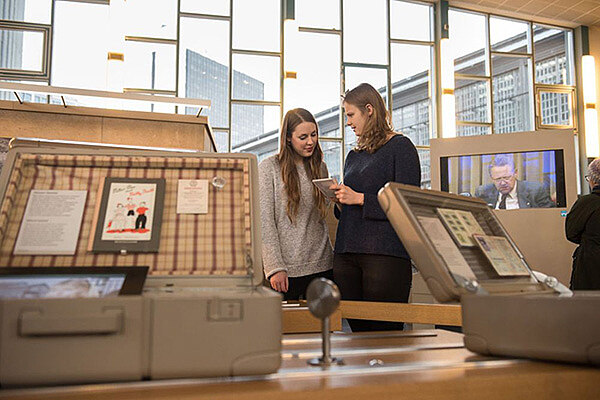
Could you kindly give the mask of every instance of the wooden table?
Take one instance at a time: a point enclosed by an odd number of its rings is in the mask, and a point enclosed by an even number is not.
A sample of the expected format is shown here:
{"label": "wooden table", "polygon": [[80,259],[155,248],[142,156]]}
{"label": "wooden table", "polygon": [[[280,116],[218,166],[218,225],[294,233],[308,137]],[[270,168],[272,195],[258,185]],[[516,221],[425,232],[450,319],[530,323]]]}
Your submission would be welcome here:
{"label": "wooden table", "polygon": [[[335,332],[342,329],[341,318],[348,318],[404,322],[421,324],[462,326],[461,305],[404,303],[353,301],[341,301],[340,306],[330,317],[330,329]],[[321,331],[321,321],[311,315],[305,301],[299,302],[284,303],[282,310],[282,317],[283,333],[315,333]]]}
{"label": "wooden table", "polygon": [[342,313],[342,318],[349,318],[364,319],[382,321],[392,321],[423,324],[458,326],[462,325],[461,305],[455,304],[430,304],[408,303],[375,302],[359,301],[341,301],[340,305],[340,309]]}
{"label": "wooden table", "polygon": [[[311,314],[307,306],[298,305],[294,307],[288,306],[284,306],[282,310],[282,330],[284,334],[293,333],[314,333],[321,332],[322,326],[322,322]],[[342,331],[342,314],[340,309],[337,309],[330,317],[330,331]]]}
{"label": "wooden table", "polygon": [[311,400],[330,399],[334,400],[371,399],[475,399],[479,400],[510,399],[559,399],[578,398],[593,399],[600,398],[600,368],[502,358],[487,357],[474,354],[464,348],[461,334],[438,330],[400,332],[388,334],[332,334],[332,355],[344,358],[346,365],[327,368],[307,367],[306,360],[319,355],[320,342],[317,334],[299,335],[286,335],[283,340],[282,366],[278,373],[266,376],[229,378],[156,381],[0,391],[0,398],[30,399],[95,400],[113,399],[144,400],[190,399],[231,400]]}

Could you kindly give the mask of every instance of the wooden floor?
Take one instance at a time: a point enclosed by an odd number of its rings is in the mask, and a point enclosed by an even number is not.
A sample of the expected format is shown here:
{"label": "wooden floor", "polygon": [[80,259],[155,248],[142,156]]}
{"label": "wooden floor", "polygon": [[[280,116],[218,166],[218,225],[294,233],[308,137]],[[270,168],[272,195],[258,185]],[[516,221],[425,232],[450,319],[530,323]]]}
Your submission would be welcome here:
{"label": "wooden floor", "polygon": [[349,334],[339,333],[332,334],[332,355],[344,359],[346,365],[327,368],[308,367],[306,361],[321,354],[319,334],[284,335],[283,341],[282,366],[278,373],[267,376],[228,378],[155,381],[0,391],[0,398],[31,399],[81,399],[102,400],[106,399],[149,400],[183,399],[238,400],[311,400],[330,399],[335,400],[368,399],[482,399],[486,400],[505,399],[567,399],[571,398],[592,399],[600,398],[600,368],[512,359],[487,357],[474,354],[464,348],[461,334],[440,330],[390,333]]}

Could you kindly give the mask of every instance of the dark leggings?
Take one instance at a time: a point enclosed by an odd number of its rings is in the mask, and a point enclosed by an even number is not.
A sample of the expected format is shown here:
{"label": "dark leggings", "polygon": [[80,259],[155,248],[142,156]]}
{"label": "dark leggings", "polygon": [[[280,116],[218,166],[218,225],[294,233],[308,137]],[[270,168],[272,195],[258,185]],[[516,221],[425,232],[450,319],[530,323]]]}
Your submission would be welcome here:
{"label": "dark leggings", "polygon": [[[370,254],[336,253],[334,257],[334,279],[341,292],[343,300],[390,302],[396,302],[407,303],[412,283],[412,271],[410,259],[391,256]],[[352,332],[366,331],[402,330],[404,324],[400,322],[362,320],[348,319]]]}
{"label": "dark leggings", "polygon": [[300,298],[305,299],[306,297],[306,290],[311,281],[316,278],[323,277],[333,281],[333,270],[328,270],[326,271],[317,273],[309,275],[298,277],[292,277],[288,278],[289,281],[288,292],[284,293],[284,300],[299,300]]}

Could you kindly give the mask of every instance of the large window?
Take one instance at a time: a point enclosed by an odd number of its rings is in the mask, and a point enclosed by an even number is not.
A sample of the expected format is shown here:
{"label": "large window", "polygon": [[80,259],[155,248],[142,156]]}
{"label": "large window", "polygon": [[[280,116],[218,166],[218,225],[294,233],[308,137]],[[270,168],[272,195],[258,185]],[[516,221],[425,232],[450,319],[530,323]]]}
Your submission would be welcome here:
{"label": "large window", "polygon": [[[331,175],[339,178],[343,172],[342,165],[347,154],[356,145],[356,138],[352,130],[346,127],[340,97],[345,90],[351,89],[364,82],[369,83],[377,89],[384,99],[392,116],[395,129],[409,136],[419,150],[423,174],[423,185],[428,186],[430,182],[429,167],[429,140],[434,134],[434,113],[432,99],[434,95],[434,67],[433,8],[432,4],[391,0],[379,0],[368,2],[357,0],[296,0],[296,16],[300,32],[299,40],[303,49],[309,50],[298,62],[297,87],[293,104],[305,107],[315,114],[320,130],[321,143]],[[277,146],[275,138],[270,145],[275,153]],[[369,34],[365,36],[365,26],[369,26]]]}
{"label": "large window", "polygon": [[575,128],[574,109],[575,90],[574,85],[573,37],[571,29],[544,26],[524,21],[456,9],[451,9],[449,14],[450,32],[454,53],[457,132],[459,136],[526,131],[547,128]]}
{"label": "large window", "polygon": [[[380,91],[391,114],[394,128],[408,136],[420,151],[423,187],[429,185],[429,141],[436,136],[439,117],[436,107],[437,47],[433,2],[413,0],[295,0],[295,18],[298,28],[295,46],[288,45],[283,17],[288,1],[278,0],[111,0],[4,0],[0,12],[0,79],[88,89],[115,90],[212,100],[212,108],[202,110],[213,128],[219,151],[253,152],[261,159],[278,152],[279,128],[285,105],[306,108],[316,116],[326,161],[333,176],[341,177],[345,158],[357,141],[352,131],[346,127],[339,95],[365,81]],[[568,29],[455,8],[448,13],[454,63],[457,133],[462,136],[551,128],[576,128],[573,47],[573,32]],[[171,113],[197,114],[197,108],[93,100],[79,97],[66,99],[67,104],[131,109]],[[62,98],[17,93],[19,100],[60,103]],[[107,61],[107,54],[122,52],[124,61]],[[1,92],[0,99],[16,99],[12,92]],[[122,15],[114,11],[121,3]]]}

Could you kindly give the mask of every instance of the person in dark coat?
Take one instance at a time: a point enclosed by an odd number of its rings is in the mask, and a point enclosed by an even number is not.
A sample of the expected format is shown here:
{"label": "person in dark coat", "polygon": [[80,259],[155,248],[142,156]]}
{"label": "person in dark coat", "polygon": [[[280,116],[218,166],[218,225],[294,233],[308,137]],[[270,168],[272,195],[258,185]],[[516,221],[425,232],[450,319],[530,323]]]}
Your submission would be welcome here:
{"label": "person in dark coat", "polygon": [[571,290],[600,290],[600,158],[596,158],[588,167],[588,173],[585,177],[589,184],[592,192],[579,198],[568,213],[565,226],[567,240],[579,245],[573,255],[573,267],[570,284]]}

